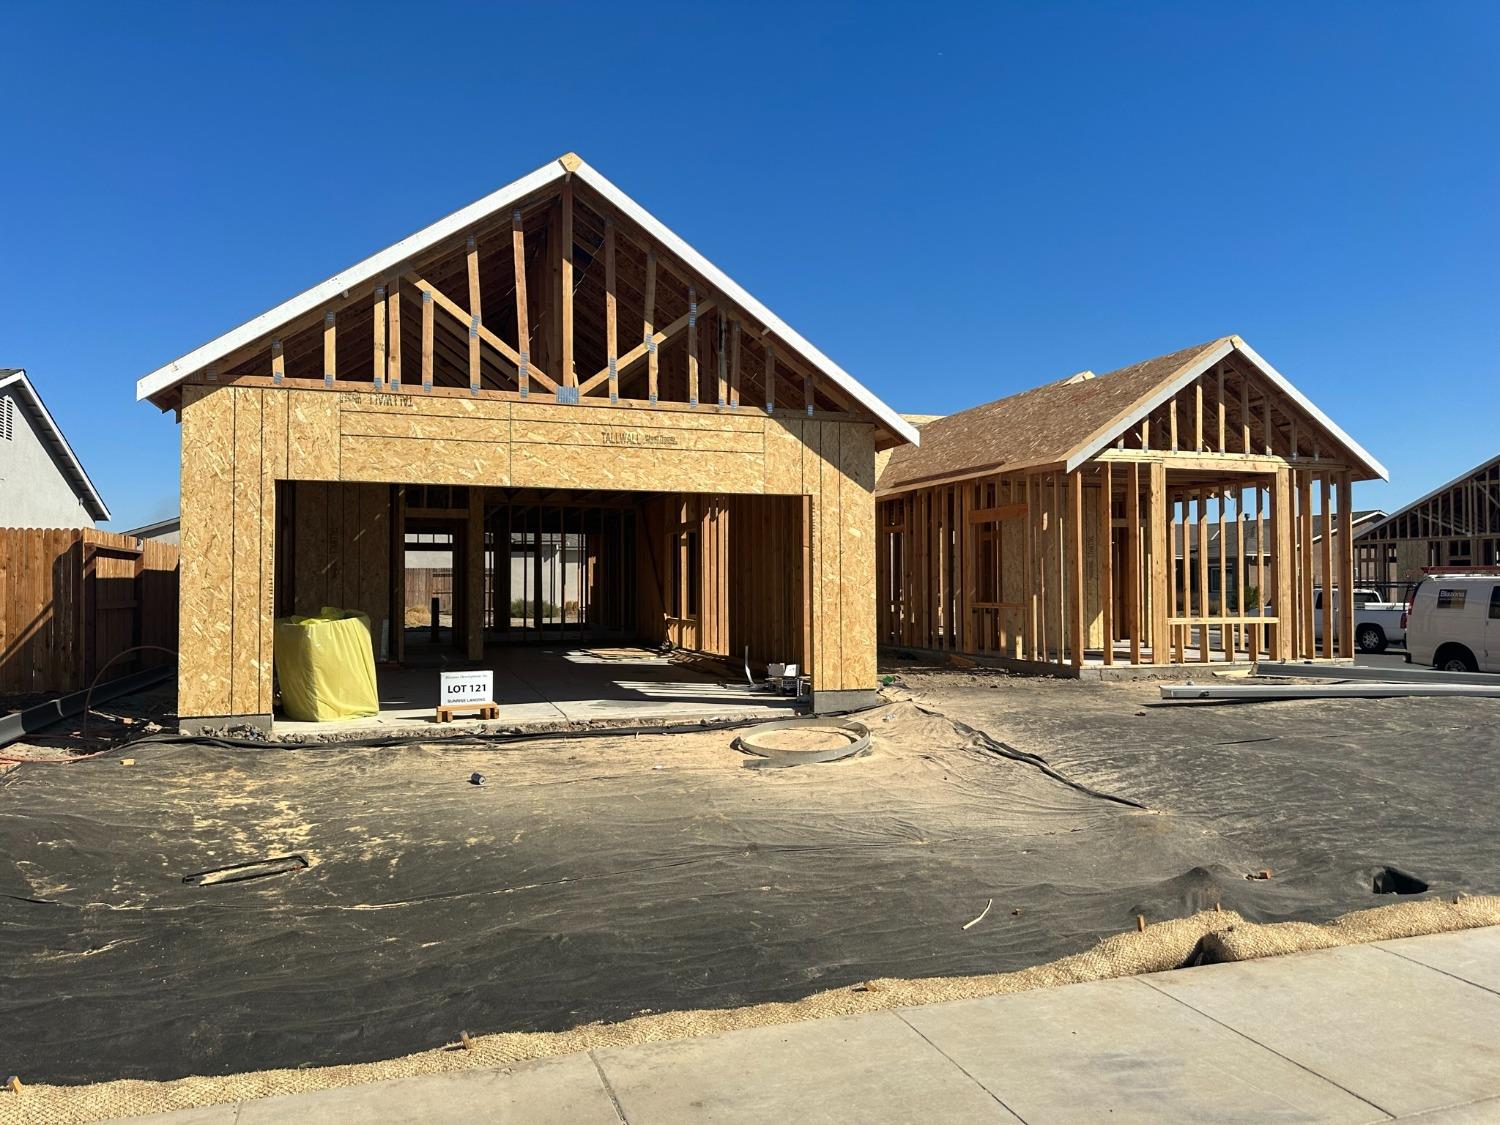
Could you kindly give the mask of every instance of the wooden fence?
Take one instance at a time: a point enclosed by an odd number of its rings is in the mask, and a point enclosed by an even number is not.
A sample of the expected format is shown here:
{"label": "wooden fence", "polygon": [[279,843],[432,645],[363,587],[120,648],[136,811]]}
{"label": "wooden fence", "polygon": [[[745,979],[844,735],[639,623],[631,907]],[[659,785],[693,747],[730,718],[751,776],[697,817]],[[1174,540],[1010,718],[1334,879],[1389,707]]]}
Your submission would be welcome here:
{"label": "wooden fence", "polygon": [[105,680],[174,661],[172,656],[158,651],[135,653],[111,663],[114,658],[137,645],[155,645],[175,653],[177,648],[179,547],[92,529],[0,529],[0,692],[9,694],[62,693],[83,689],[106,667]]}

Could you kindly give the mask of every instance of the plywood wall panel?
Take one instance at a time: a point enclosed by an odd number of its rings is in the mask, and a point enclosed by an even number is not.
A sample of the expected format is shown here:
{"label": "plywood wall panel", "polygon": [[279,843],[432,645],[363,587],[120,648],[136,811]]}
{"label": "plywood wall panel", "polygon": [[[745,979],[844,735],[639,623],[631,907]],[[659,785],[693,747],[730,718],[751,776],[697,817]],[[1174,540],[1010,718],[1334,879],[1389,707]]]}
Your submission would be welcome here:
{"label": "plywood wall panel", "polygon": [[285,394],[288,399],[287,442],[288,454],[288,478],[304,480],[338,480],[340,475],[339,415],[341,394],[307,391],[263,391],[259,394]]}
{"label": "plywood wall panel", "polygon": [[344,467],[342,479],[349,481],[505,486],[512,483],[510,447],[506,444],[443,439],[433,440],[351,436],[342,439],[341,461]]}
{"label": "plywood wall panel", "polygon": [[842,525],[842,483],[839,465],[843,425],[825,422],[820,424],[819,494],[823,509],[819,578],[822,589],[819,620],[820,650],[824,657],[823,675],[814,685],[823,690],[842,689],[842,602],[840,592],[843,538]]}
{"label": "plywood wall panel", "polygon": [[232,637],[233,619],[232,591],[233,525],[234,419],[233,397],[216,389],[187,387],[182,411],[181,542],[179,641],[179,713],[193,717],[231,714]]}
{"label": "plywood wall panel", "polygon": [[[734,569],[744,565],[730,545],[736,527],[732,497],[754,497],[766,491],[811,499],[811,651],[802,658],[822,690],[873,687],[874,457],[870,426],[757,412],[699,412],[269,387],[191,387],[184,398],[182,715],[265,714],[271,704],[277,481],[295,481],[289,538],[296,547],[283,576],[295,586],[287,600],[296,612],[312,613],[329,604],[369,613],[377,642],[390,613],[390,483],[607,489],[715,495],[723,513],[708,529],[726,565],[711,592],[725,619],[706,635],[719,650],[732,641],[730,599],[739,597]],[[754,644],[783,649],[800,628],[802,596],[793,571],[754,574],[754,598],[789,603],[768,612]],[[801,514],[767,507],[747,509],[771,552],[800,550]]]}
{"label": "plywood wall panel", "polygon": [[777,415],[766,419],[764,423],[765,464],[764,469],[764,489],[767,494],[797,495],[803,492],[801,467],[803,426],[808,424],[799,419]]}
{"label": "plywood wall panel", "polygon": [[840,659],[840,687],[854,690],[873,686],[876,679],[876,645],[874,617],[870,609],[875,580],[875,510],[871,497],[874,486],[874,438],[872,426],[840,424],[839,467],[840,540],[839,617],[841,650]]}
{"label": "plywood wall panel", "polygon": [[810,421],[804,424],[802,452],[802,489],[810,499],[811,580],[810,585],[811,610],[810,637],[812,650],[808,657],[810,674],[817,678],[825,660],[823,626],[824,612],[822,566],[824,547],[824,526],[826,519],[821,489],[823,423]]}

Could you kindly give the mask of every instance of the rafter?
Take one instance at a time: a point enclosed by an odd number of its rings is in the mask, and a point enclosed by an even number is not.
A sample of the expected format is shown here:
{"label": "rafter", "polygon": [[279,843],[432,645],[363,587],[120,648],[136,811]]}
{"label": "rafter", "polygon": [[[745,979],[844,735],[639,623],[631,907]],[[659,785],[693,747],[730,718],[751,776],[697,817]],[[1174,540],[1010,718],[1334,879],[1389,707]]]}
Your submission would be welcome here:
{"label": "rafter", "polygon": [[[617,376],[622,377],[663,343],[673,338],[688,326],[693,314],[689,312],[683,315],[664,328],[653,333],[650,337],[619,357],[616,366]],[[609,368],[605,367],[580,384],[580,393],[587,394],[608,380],[610,376]],[[714,302],[710,300],[697,303],[697,316],[714,309]]]}
{"label": "rafter", "polygon": [[[409,273],[406,278],[420,291],[431,296],[432,301],[462,323],[471,325],[477,337],[490,345],[519,370],[521,362],[519,354],[508,344],[481,323],[476,323],[472,315],[424,279]],[[529,375],[555,391],[559,385],[533,364],[528,367]]]}

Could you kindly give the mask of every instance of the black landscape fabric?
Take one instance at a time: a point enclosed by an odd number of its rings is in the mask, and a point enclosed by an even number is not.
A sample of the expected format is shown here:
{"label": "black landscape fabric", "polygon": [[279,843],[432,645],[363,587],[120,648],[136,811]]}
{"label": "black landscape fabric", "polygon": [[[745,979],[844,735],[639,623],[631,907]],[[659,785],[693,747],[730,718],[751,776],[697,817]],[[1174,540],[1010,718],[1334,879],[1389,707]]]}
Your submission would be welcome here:
{"label": "black landscape fabric", "polygon": [[[1078,951],[1145,916],[1158,920],[1221,903],[1259,920],[1319,918],[1386,900],[1371,895],[1371,856],[1349,832],[1304,821],[1275,847],[1173,803],[1165,782],[1155,782],[1148,812],[1076,790],[1030,763],[1005,757],[945,718],[901,703],[866,715],[877,738],[866,756],[772,772],[745,769],[726,732],[525,744],[514,748],[437,747],[236,750],[200,744],[140,745],[129,768],[112,756],[60,767],[24,766],[0,781],[0,1069],[40,1083],[153,1078],[380,1059],[439,1046],[465,1031],[551,1030],[667,1009],[744,1006],[884,976],[919,977],[1014,970]],[[1401,831],[1452,857],[1432,893],[1467,887],[1475,852],[1493,872],[1492,835],[1476,841],[1472,825],[1407,822]],[[1342,800],[1344,776],[1311,763],[1255,779],[1265,822],[1285,803]],[[239,882],[202,872],[274,860]],[[1265,865],[1279,869],[1271,881],[1244,878]],[[963,930],[993,900],[985,920]]]}

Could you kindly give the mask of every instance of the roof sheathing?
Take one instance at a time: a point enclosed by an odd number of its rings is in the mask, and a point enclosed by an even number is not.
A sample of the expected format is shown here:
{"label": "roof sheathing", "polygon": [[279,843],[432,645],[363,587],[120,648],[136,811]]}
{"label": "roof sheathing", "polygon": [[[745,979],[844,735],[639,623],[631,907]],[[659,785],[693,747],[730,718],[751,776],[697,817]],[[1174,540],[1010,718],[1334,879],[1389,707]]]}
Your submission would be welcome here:
{"label": "roof sheathing", "polygon": [[155,398],[195,373],[347,292],[392,273],[409,259],[572,174],[696,272],[731,303],[759,321],[877,419],[880,425],[900,441],[917,444],[917,430],[854,378],[586,162],[570,153],[453,213],[144,376],[137,382],[137,400]]}
{"label": "roof sheathing", "polygon": [[994,472],[1056,466],[1071,471],[1102,452],[1111,442],[1229,356],[1236,353],[1308,415],[1373,476],[1387,479],[1386,469],[1326,416],[1238,336],[1228,336],[1131,365],[1091,379],[1064,379],[939,419],[923,427],[924,443],[920,449],[897,449],[877,483],[878,496]]}

